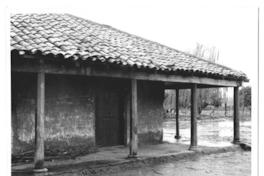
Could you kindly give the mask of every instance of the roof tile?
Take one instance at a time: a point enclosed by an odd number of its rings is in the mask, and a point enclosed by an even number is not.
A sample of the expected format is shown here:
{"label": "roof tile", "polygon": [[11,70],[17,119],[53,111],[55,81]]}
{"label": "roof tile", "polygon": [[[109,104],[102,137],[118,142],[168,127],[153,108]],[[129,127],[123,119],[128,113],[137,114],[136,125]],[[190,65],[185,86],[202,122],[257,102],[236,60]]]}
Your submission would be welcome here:
{"label": "roof tile", "polygon": [[99,60],[102,62],[117,63],[121,63],[124,65],[137,66],[139,69],[143,67],[158,70],[194,72],[200,72],[204,74],[212,74],[224,77],[232,77],[232,79],[247,80],[246,75],[243,73],[218,64],[213,63],[203,59],[194,56],[171,48],[152,41],[147,40],[139,37],[113,28],[109,26],[100,24],[93,22],[67,14],[16,14],[11,16],[11,31],[10,35],[11,39],[11,50],[26,50],[32,52],[41,51],[43,55],[52,54],[61,54],[66,58],[72,57],[75,61],[79,59],[92,61]]}

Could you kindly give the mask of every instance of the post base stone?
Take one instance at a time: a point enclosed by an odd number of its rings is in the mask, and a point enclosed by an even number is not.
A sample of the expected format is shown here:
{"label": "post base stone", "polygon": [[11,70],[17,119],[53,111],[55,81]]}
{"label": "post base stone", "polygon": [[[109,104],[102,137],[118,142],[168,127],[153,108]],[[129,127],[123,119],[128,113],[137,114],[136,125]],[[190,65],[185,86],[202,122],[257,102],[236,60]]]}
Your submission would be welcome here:
{"label": "post base stone", "polygon": [[198,151],[199,147],[198,149],[198,146],[191,146],[190,145],[189,150],[194,151]]}
{"label": "post base stone", "polygon": [[176,134],[175,139],[180,139],[181,137],[182,136],[177,136]]}
{"label": "post base stone", "polygon": [[231,143],[239,145],[240,144],[240,140],[238,139],[239,140],[235,140]]}
{"label": "post base stone", "polygon": [[46,168],[42,168],[40,169],[33,169],[33,172],[37,173],[48,172],[48,169]]}
{"label": "post base stone", "polygon": [[128,159],[134,159],[138,158],[138,156],[134,154],[134,155],[129,154],[128,157]]}

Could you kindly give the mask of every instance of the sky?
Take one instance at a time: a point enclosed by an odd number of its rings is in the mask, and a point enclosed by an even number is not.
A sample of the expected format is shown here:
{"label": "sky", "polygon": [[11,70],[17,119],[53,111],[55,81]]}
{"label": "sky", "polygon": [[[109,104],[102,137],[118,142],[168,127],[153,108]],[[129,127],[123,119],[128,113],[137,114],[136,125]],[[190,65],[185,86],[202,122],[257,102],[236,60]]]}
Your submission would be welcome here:
{"label": "sky", "polygon": [[[109,25],[119,29],[160,43],[176,49],[189,52],[194,50],[198,42],[207,47],[216,47],[219,51],[219,63],[237,70],[242,71],[246,74],[251,81],[256,76],[257,60],[257,6],[247,1],[239,1],[239,3],[212,3],[208,2],[199,4],[191,3],[180,4],[175,1],[165,1],[124,1],[97,1],[90,1],[82,5],[77,5],[71,1],[67,1],[64,5],[56,6],[56,2],[52,7],[45,4],[34,8],[17,3],[13,6],[9,6],[8,9],[11,13],[42,13],[46,12],[61,13],[67,13],[100,23]],[[251,85],[251,82],[244,85]]]}

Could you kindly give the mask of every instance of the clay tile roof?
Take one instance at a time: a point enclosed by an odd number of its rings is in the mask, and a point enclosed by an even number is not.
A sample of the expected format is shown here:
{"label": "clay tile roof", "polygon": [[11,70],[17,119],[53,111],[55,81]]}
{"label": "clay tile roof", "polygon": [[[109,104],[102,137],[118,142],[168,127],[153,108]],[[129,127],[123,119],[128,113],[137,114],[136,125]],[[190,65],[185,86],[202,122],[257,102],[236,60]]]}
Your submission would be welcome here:
{"label": "clay tile roof", "polygon": [[11,16],[11,51],[15,50],[34,54],[37,52],[45,55],[50,54],[57,55],[61,55],[65,58],[71,58],[75,60],[81,59],[82,60],[98,61],[115,64],[140,68],[152,69],[161,71],[172,72],[180,71],[198,73],[206,75],[215,75],[224,78],[243,81],[247,81],[247,76],[243,73],[229,68],[194,56],[146,39],[121,31],[109,26],[100,24],[87,20],[67,14],[16,14]]}

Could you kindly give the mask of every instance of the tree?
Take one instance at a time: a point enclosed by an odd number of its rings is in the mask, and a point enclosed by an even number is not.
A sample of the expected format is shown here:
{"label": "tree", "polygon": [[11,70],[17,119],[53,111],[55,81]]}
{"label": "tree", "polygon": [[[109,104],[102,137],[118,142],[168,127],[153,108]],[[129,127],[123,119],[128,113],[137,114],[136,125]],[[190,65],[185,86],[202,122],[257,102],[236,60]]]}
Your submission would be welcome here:
{"label": "tree", "polygon": [[185,116],[187,114],[187,110],[190,106],[190,102],[191,94],[190,90],[186,89],[183,89],[179,90],[179,106],[180,108],[184,108],[185,112]]}
{"label": "tree", "polygon": [[179,107],[185,108],[189,108],[190,106],[190,90],[185,89],[181,89],[179,93]]}
{"label": "tree", "polygon": [[245,87],[242,87],[239,91],[240,102],[240,106],[244,107],[251,108],[251,87],[249,86]]}
{"label": "tree", "polygon": [[166,91],[165,89],[164,99],[163,106],[165,110],[167,110],[174,109],[175,107],[175,90],[173,90],[167,89]]}
{"label": "tree", "polygon": [[[198,98],[199,96],[198,103],[198,113],[201,114],[202,110],[208,105],[212,105],[216,107],[217,107],[221,106],[222,102],[222,98],[219,89],[215,88],[216,89],[199,89],[198,92]],[[219,51],[215,48],[217,47],[205,47],[204,45],[197,43],[196,47],[192,54],[198,57],[209,60],[209,61],[214,62],[214,63],[218,61],[219,57]]]}
{"label": "tree", "polygon": [[[198,111],[199,115],[200,115],[203,109],[210,105],[217,107],[221,106],[223,99],[220,90],[217,88],[205,88],[201,89],[198,89]],[[197,43],[195,50],[190,53],[198,57],[206,59],[212,62],[217,62],[219,58],[219,51],[215,48],[217,47],[205,47],[204,45]],[[182,108],[186,109],[190,107],[190,101],[191,95],[190,90],[185,89],[181,89],[179,95],[179,107]],[[164,108],[167,110],[174,109],[175,105],[175,95],[174,90],[167,90],[165,91],[165,95]]]}
{"label": "tree", "polygon": [[220,92],[219,94],[219,89],[217,88],[213,89],[210,90],[210,95],[209,93],[211,103],[209,103],[215,107],[220,107],[222,104],[222,98]]}
{"label": "tree", "polygon": [[222,100],[224,103],[225,117],[227,117],[227,112],[228,108],[227,110],[228,96],[227,95],[228,89],[229,88],[222,88],[222,94],[223,92],[222,96]]}

